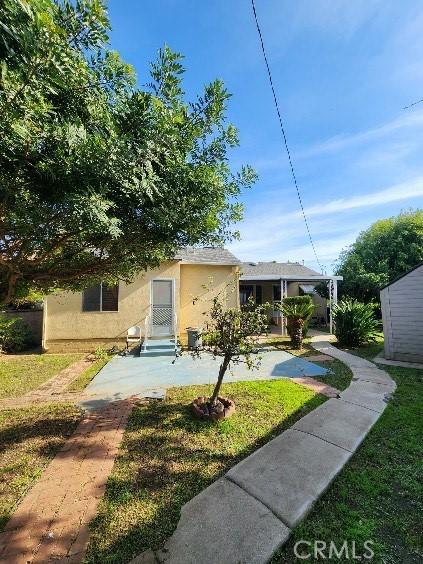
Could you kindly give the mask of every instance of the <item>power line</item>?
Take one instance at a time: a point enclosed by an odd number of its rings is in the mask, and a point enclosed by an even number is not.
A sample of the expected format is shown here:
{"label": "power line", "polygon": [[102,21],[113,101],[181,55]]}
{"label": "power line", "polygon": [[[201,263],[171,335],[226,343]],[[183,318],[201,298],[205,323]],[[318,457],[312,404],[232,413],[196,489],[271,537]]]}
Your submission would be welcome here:
{"label": "power line", "polygon": [[421,99],[417,101],[413,103],[412,103],[409,105],[404,107],[403,110],[409,109],[410,108],[414,106],[423,102],[423,99]]}
{"label": "power line", "polygon": [[253,12],[257,29],[259,35],[262,51],[266,66],[271,88],[276,109],[283,137],[284,144],[287,154],[292,176],[296,190],[306,228],[311,245],[318,264],[321,271],[323,270],[317,254],[305,212],[293,164],[287,140],[280,110],[273,82],[273,80],[269,64],[267,57],[262,34],[258,19],[254,0],[251,0]]}

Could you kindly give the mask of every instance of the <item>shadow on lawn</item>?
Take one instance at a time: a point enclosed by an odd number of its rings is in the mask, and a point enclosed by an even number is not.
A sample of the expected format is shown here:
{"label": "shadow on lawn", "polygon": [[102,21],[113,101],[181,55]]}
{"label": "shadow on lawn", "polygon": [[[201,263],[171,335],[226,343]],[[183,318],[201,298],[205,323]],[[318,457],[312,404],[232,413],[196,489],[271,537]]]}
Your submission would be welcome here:
{"label": "shadow on lawn", "polygon": [[49,445],[48,440],[60,438],[65,439],[70,436],[75,429],[81,417],[76,414],[71,414],[67,416],[47,417],[39,419],[30,419],[26,421],[18,423],[0,430],[0,453],[14,447],[18,444],[33,439],[38,439],[47,441],[46,443],[48,452],[44,452],[41,446],[38,452],[42,455],[49,454]]}
{"label": "shadow on lawn", "polygon": [[[324,401],[320,396],[314,396],[296,411],[273,426],[261,437],[254,439],[242,449],[231,448],[231,438],[237,441],[237,429],[236,416],[218,424],[203,422],[194,419],[186,405],[169,403],[145,405],[135,408],[130,418],[122,454],[118,460],[113,474],[109,479],[105,496],[97,516],[92,524],[92,539],[86,562],[95,563],[110,562],[124,564],[147,548],[159,549],[175,529],[179,520],[181,507],[226,472],[234,465],[296,422],[300,418],[314,409]],[[119,535],[109,541],[108,527],[119,520]],[[239,405],[240,417],[247,415],[242,412],[243,407]],[[284,407],[280,404],[281,414]]]}

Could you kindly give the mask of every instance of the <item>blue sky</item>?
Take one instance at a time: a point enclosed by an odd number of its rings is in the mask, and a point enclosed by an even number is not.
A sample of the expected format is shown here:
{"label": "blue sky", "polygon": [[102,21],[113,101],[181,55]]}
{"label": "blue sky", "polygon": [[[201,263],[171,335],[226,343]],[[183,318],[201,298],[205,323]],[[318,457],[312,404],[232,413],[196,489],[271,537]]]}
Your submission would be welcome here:
{"label": "blue sky", "polygon": [[[423,2],[416,0],[255,0],[290,147],[310,226],[320,260],[329,273],[340,251],[354,241],[359,232],[378,219],[388,217],[410,208],[423,207],[423,103],[406,110],[405,106],[423,97]],[[260,177],[252,189],[244,193],[245,219],[238,227],[242,238],[228,247],[243,260],[303,261],[313,268],[317,267],[305,230],[281,137],[249,0],[215,0],[208,2],[189,0],[109,0],[109,10],[112,24],[111,45],[136,69],[140,85],[148,81],[148,65],[164,43],[185,55],[187,97],[192,97],[214,78],[222,78],[233,96],[229,106],[229,119],[240,131],[241,146],[230,155],[234,170],[242,164],[253,165]]]}

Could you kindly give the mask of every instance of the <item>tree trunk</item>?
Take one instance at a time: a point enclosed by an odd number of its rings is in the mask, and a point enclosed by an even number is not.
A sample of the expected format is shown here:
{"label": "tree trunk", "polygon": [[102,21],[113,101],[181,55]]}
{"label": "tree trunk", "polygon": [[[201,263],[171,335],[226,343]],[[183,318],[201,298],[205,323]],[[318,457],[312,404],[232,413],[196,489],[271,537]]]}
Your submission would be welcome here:
{"label": "tree trunk", "polygon": [[300,350],[302,349],[303,335],[303,325],[304,323],[302,319],[292,319],[290,338],[291,336],[291,342],[294,349]]}
{"label": "tree trunk", "polygon": [[219,394],[223,379],[230,362],[230,357],[225,356],[221,365],[220,366],[219,372],[218,379],[216,384],[212,395],[210,399],[210,404],[211,406],[215,405],[217,398]]}

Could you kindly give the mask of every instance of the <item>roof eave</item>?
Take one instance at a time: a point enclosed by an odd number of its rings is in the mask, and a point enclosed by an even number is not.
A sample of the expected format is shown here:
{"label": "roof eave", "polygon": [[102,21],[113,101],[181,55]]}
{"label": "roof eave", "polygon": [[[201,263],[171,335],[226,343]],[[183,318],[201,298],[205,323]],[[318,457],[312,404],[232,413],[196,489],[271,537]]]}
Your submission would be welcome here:
{"label": "roof eave", "polygon": [[179,263],[183,265],[201,265],[222,266],[240,266],[240,263],[232,262],[216,262],[208,261],[206,262],[198,261],[181,260],[180,258]]}
{"label": "roof eave", "polygon": [[331,280],[342,281],[344,276],[330,275],[258,275],[241,275],[240,280],[252,281],[255,280],[270,280],[268,281],[275,280],[300,281],[327,281]]}

